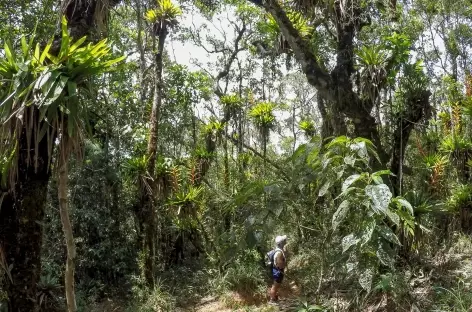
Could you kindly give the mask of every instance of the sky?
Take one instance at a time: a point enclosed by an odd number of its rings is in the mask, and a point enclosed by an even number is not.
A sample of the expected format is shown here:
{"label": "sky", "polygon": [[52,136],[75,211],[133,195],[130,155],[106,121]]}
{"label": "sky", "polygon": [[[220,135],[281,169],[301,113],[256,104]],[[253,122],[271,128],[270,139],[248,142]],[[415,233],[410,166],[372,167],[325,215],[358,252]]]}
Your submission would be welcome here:
{"label": "sky", "polygon": [[[211,71],[210,67],[204,65],[208,63],[216,63],[218,54],[209,54],[201,47],[197,46],[190,40],[180,41],[175,35],[171,37],[170,43],[168,48],[168,52],[172,60],[179,64],[187,66],[191,70],[201,70],[201,67],[195,64],[195,61],[199,62],[207,70]],[[236,35],[232,26],[228,20],[232,12],[227,12],[223,14],[216,15],[212,24],[195,9],[192,14],[184,14],[179,22],[182,27],[192,27],[198,30],[201,26],[206,25],[205,32],[218,39],[224,40],[223,32],[224,32],[228,43],[233,44]],[[278,152],[281,152],[280,145],[281,135],[273,131],[271,132],[270,141]],[[289,117],[290,113],[286,111],[276,111],[275,113],[277,120],[283,120]],[[197,113],[199,117],[205,119],[210,117],[210,113],[201,107]],[[262,73],[258,68],[252,75],[259,78],[262,78]],[[293,98],[294,94],[290,92],[286,95],[287,99]],[[285,136],[290,134],[290,130],[286,128],[283,134]],[[259,143],[257,140],[253,140],[252,147]],[[244,53],[241,52],[238,57],[244,57]],[[217,74],[214,70],[212,74]]]}
{"label": "sky", "polygon": [[[172,60],[178,63],[186,66],[193,71],[204,69],[209,71],[216,75],[215,69],[213,69],[209,66],[205,66],[209,63],[215,64],[217,61],[218,54],[208,54],[203,48],[196,45],[190,40],[179,40],[178,36],[175,32],[170,34],[170,40],[167,49]],[[224,36],[230,44],[234,41],[235,35],[234,30],[228,19],[232,17],[232,12],[227,12],[215,16],[211,23],[194,8],[191,12],[186,11],[182,16],[179,21],[181,27],[197,29],[205,25],[204,33],[202,32],[203,42],[207,33],[218,39],[224,39]],[[444,53],[444,45],[441,39],[435,33],[433,41],[440,53]],[[211,115],[201,106],[197,113],[199,117],[205,119]],[[282,120],[290,116],[289,112],[278,111],[276,116],[278,120]],[[280,137],[277,133],[272,133],[271,140],[275,145],[279,145],[280,141]],[[262,72],[256,70],[253,74],[258,77],[262,77]],[[294,94],[289,92],[286,96],[289,99],[294,97]],[[417,55],[415,51],[411,51],[412,58],[415,59]],[[291,135],[287,131],[284,135]],[[197,66],[197,63],[200,63],[202,67]],[[440,73],[437,67],[435,72]],[[314,100],[313,104],[315,107],[316,103]],[[431,46],[426,48],[431,50]]]}

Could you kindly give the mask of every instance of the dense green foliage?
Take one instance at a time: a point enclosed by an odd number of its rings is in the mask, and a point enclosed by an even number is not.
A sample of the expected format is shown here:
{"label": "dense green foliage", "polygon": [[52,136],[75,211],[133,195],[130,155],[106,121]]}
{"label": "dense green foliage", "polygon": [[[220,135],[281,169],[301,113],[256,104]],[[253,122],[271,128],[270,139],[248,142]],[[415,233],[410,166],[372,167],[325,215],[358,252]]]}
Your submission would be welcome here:
{"label": "dense green foliage", "polygon": [[[17,301],[27,298],[36,311],[72,311],[64,293],[65,264],[75,247],[75,299],[78,311],[208,311],[222,311],[224,307],[252,311],[272,311],[265,303],[270,278],[263,260],[276,235],[288,234],[288,269],[282,292],[281,311],[467,311],[471,308],[472,204],[472,78],[470,67],[472,37],[471,4],[465,1],[415,0],[407,4],[394,1],[226,0],[93,1],[63,1],[59,4],[45,1],[0,1],[0,263],[0,311],[21,312]],[[75,246],[64,242],[64,205],[57,191],[65,187]],[[26,272],[24,266],[33,258],[42,266]],[[69,166],[67,186],[59,176],[64,164]],[[38,196],[38,207],[23,207]],[[23,238],[31,234],[31,247]]]}

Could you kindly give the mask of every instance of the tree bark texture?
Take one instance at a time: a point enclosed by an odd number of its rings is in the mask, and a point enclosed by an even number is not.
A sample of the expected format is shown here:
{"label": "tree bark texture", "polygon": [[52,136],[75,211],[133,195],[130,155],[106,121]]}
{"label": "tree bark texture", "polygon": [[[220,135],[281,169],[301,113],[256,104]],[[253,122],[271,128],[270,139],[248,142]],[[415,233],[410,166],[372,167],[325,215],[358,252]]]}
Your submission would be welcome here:
{"label": "tree bark texture", "polygon": [[[381,138],[379,133],[380,121],[377,122],[371,113],[382,89],[386,87],[387,79],[386,75],[379,77],[376,88],[366,97],[361,97],[356,90],[351,79],[355,73],[354,62],[354,38],[364,25],[361,17],[362,9],[357,0],[348,0],[342,3],[335,1],[333,5],[334,16],[333,21],[336,28],[337,42],[336,65],[332,71],[328,72],[318,63],[317,58],[310,46],[308,41],[301,37],[287,16],[286,12],[278,0],[248,0],[256,5],[261,6],[274,17],[284,37],[292,49],[309,83],[317,89],[319,95],[325,102],[318,103],[323,119],[322,136],[325,137],[340,131],[344,132],[342,121],[344,116],[352,120],[354,127],[354,135],[366,138],[372,141],[377,148],[380,159],[382,168],[390,162],[393,174],[398,174],[399,163],[403,162],[403,151],[401,146],[405,146],[414,124],[424,117],[430,107],[429,100],[429,91],[425,90],[419,92],[421,100],[416,101],[417,105],[412,106],[408,104],[404,112],[405,118],[397,118],[394,122],[395,126],[393,136],[394,144],[389,154],[382,145]],[[333,118],[334,123],[330,125],[324,118],[329,117],[328,111],[332,111],[337,120]],[[396,64],[393,55],[387,62],[387,72]],[[352,8],[346,12],[341,6]],[[338,129],[334,127],[338,122],[342,122]]]}
{"label": "tree bark texture", "polygon": [[157,40],[157,50],[154,55],[155,65],[155,74],[154,87],[155,89],[150,118],[150,131],[147,149],[147,154],[149,158],[148,167],[148,171],[151,175],[154,171],[157,157],[160,112],[162,104],[162,94],[163,84],[162,80],[163,62],[163,55],[165,42],[167,35],[167,27],[164,23],[160,28]]}
{"label": "tree bark texture", "polygon": [[73,230],[69,215],[67,190],[68,191],[68,167],[67,160],[60,165],[58,178],[58,195],[60,210],[60,214],[67,250],[67,255],[65,277],[65,289],[68,312],[74,312],[77,310],[75,296],[75,286],[74,277],[75,267],[76,249],[73,234]]}
{"label": "tree bark texture", "polygon": [[3,200],[0,206],[0,243],[4,250],[6,263],[11,267],[11,280],[7,278],[6,290],[9,300],[9,311],[16,312],[38,311],[38,306],[36,300],[36,286],[40,279],[41,267],[40,257],[41,251],[43,230],[42,223],[44,216],[44,210],[46,202],[47,188],[50,175],[50,161],[48,155],[48,141],[46,136],[37,143],[37,167],[33,166],[28,159],[28,153],[34,154],[32,150],[28,148],[26,131],[24,128],[19,139],[18,162],[18,174],[15,185],[2,191]]}
{"label": "tree bark texture", "polygon": [[[50,159],[47,136],[40,140],[36,146],[37,154],[37,164],[33,165],[28,159],[28,155],[33,153],[32,148],[28,146],[25,128],[24,127],[19,138],[17,170],[18,174],[14,185],[10,185],[0,193],[3,198],[0,205],[0,243],[3,247],[7,263],[12,267],[11,272],[12,282],[8,282],[5,289],[9,299],[9,312],[34,312],[39,310],[36,298],[36,286],[40,278],[41,266],[41,251],[43,230],[42,225],[46,200],[47,188],[50,176],[51,163]],[[96,28],[98,20],[105,21],[111,7],[117,4],[120,0],[114,0],[107,2],[95,0],[87,1],[71,0],[62,2],[61,10],[68,20],[72,36],[76,39],[89,34]],[[61,46],[56,41],[51,51]],[[41,129],[44,124],[40,123],[37,128]]]}
{"label": "tree bark texture", "polygon": [[424,91],[414,95],[406,100],[404,109],[394,118],[399,121],[396,124],[396,130],[394,128],[391,152],[390,171],[396,175],[391,177],[395,195],[401,195],[401,185],[404,155],[405,151],[411,132],[416,124],[424,117],[429,117],[431,112],[431,107],[429,104],[429,98],[431,93],[428,91]]}
{"label": "tree bark texture", "polygon": [[[155,242],[157,232],[155,206],[156,199],[158,189],[153,181],[157,158],[160,112],[162,104],[163,88],[162,74],[163,68],[163,55],[165,42],[168,32],[166,23],[163,21],[155,25],[154,30],[154,59],[155,63],[154,84],[154,93],[151,111],[149,137],[147,149],[147,155],[148,159],[147,168],[147,174],[151,176],[150,188],[140,188],[145,193],[140,196],[144,199],[141,210],[138,214],[139,222],[142,225],[143,233],[142,243],[144,255],[144,276],[148,285],[152,288],[154,285],[156,253],[156,246]],[[155,42],[157,38],[157,50]]]}

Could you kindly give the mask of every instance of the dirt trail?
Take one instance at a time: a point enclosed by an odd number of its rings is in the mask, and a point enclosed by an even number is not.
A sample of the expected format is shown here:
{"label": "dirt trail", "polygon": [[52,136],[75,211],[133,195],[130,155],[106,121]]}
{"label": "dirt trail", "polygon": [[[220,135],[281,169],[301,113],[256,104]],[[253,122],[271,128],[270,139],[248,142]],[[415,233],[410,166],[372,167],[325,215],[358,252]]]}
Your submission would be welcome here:
{"label": "dirt trail", "polygon": [[248,311],[247,308],[250,307],[252,311],[256,312],[283,311],[295,311],[298,303],[297,299],[300,294],[297,285],[292,281],[291,283],[287,283],[283,285],[280,291],[281,299],[278,306],[273,306],[269,305],[265,302],[265,298],[258,297],[256,298],[250,298],[247,296],[243,296],[237,293],[226,294],[232,306],[239,306],[234,308],[228,306],[223,299],[215,297],[208,297],[202,298],[200,302],[194,307],[188,307],[178,312],[239,312]]}
{"label": "dirt trail", "polygon": [[200,304],[193,310],[196,312],[231,312],[232,310],[224,306],[224,304],[216,298],[204,298]]}
{"label": "dirt trail", "polygon": [[[248,311],[246,306],[243,308],[230,308],[226,306],[223,302],[215,298],[214,301],[202,303],[193,309],[183,310],[181,311],[190,312],[241,312]],[[266,312],[273,311],[273,312],[280,311],[280,312],[284,311],[296,311],[296,306],[292,300],[284,299],[286,300],[281,300],[278,306],[271,306],[267,304],[263,304],[258,306],[251,306],[252,309],[250,311]]]}

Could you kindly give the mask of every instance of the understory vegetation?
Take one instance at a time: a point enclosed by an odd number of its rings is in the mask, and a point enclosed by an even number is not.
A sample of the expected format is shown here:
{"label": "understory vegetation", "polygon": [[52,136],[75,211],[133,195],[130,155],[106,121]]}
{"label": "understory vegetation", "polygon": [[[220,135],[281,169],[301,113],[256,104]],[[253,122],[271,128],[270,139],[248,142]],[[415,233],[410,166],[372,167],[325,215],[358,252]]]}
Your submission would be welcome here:
{"label": "understory vegetation", "polygon": [[[61,0],[0,0],[0,312],[179,311],[470,311],[472,307],[472,60],[472,4],[462,0],[414,0],[409,2],[358,0],[313,1],[309,0]],[[266,258],[277,235],[288,235],[287,268],[278,306],[267,305],[268,289],[272,281]]]}

